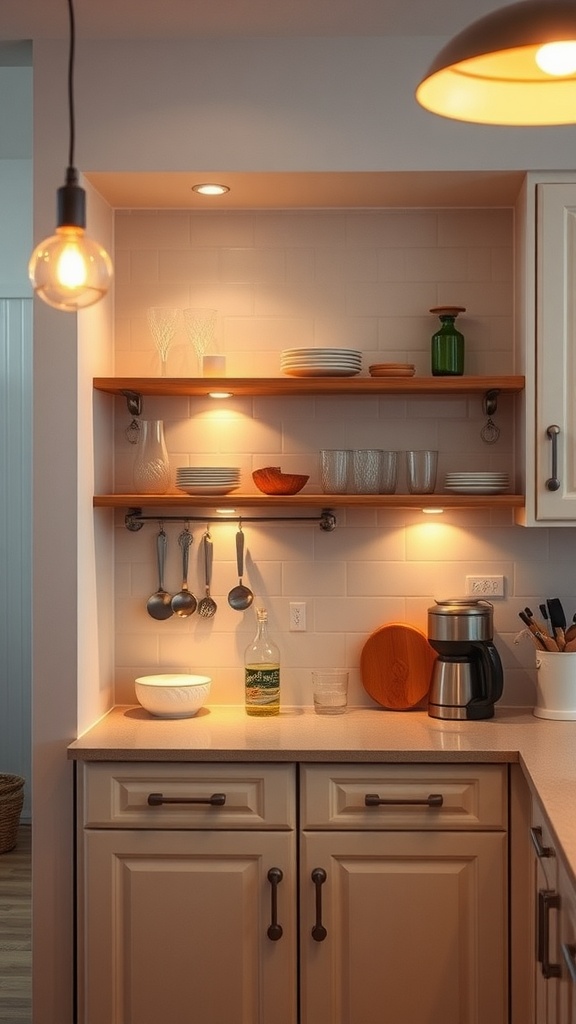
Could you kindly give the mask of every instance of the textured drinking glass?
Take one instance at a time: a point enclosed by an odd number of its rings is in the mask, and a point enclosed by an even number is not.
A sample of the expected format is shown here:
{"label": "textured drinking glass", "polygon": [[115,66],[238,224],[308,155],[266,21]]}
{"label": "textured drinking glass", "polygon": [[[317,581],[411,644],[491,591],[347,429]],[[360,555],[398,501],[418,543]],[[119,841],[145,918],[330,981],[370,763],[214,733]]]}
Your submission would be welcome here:
{"label": "textured drinking glass", "polygon": [[217,316],[217,310],[212,309],[187,308],[183,310],[185,327],[188,339],[194,348],[198,361],[199,375],[203,374],[203,356],[213,349]]}
{"label": "textured drinking glass", "polygon": [[321,488],[324,493],[347,493],[348,474],[349,452],[346,450],[320,450],[321,468]]}
{"label": "textured drinking glass", "polygon": [[394,493],[397,485],[398,469],[398,451],[388,451],[384,450],[380,452],[380,480],[379,493],[384,494]]}
{"label": "textured drinking glass", "polygon": [[348,688],[348,670],[338,669],[322,669],[312,671],[312,681],[314,709],[317,714],[330,715],[342,714],[346,711]]}
{"label": "textured drinking glass", "polygon": [[419,450],[417,451],[406,451],[407,481],[409,493],[420,494],[434,493],[436,481],[438,452],[431,450]]}
{"label": "textured drinking glass", "polygon": [[363,494],[376,494],[380,493],[381,473],[381,457],[383,453],[379,450],[373,449],[356,449],[349,452],[349,489],[352,493]]}

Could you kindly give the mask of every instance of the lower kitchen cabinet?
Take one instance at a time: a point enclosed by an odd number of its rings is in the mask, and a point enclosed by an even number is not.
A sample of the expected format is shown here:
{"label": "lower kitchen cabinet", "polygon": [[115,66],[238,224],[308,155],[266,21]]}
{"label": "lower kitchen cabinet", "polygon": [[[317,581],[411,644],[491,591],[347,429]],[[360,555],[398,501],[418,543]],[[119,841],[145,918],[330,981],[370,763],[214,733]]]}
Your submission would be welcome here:
{"label": "lower kitchen cabinet", "polygon": [[[83,954],[82,1019],[88,1024],[188,1024],[192,1021],[234,1024],[253,1024],[260,1021],[294,1024],[296,1013],[295,859],[293,834],[284,833],[259,834],[199,832],[123,832],[89,832],[84,849],[85,881],[85,912]],[[270,869],[283,875],[276,888],[277,910],[272,912],[273,886],[267,877]],[[282,933],[276,941],[268,937],[268,929],[275,923]]]}
{"label": "lower kitchen cabinet", "polygon": [[559,1009],[558,1018],[560,1024],[576,1024],[576,887],[570,877],[561,859],[558,871],[558,889],[560,901],[559,940],[560,953],[561,975],[558,996],[558,1005]]}
{"label": "lower kitchen cabinet", "polygon": [[556,850],[546,820],[538,803],[534,801],[532,807],[532,820],[530,831],[532,846],[532,877],[534,936],[534,1024],[559,1024],[558,1009],[558,999],[561,968],[558,956],[558,915],[560,904],[558,890]]}
{"label": "lower kitchen cabinet", "polygon": [[[305,834],[302,841],[301,967],[302,971],[302,1020],[314,1024],[495,1024],[507,1022],[507,966],[506,835],[502,833],[394,833]],[[313,934],[319,924],[311,914],[313,871],[321,864],[327,876],[321,890],[319,917],[324,930],[316,942]]]}
{"label": "lower kitchen cabinet", "polygon": [[[265,764],[119,763],[79,764],[78,791],[78,960],[79,1024],[397,1024],[508,1024],[507,770],[500,765]],[[301,832],[295,827],[298,802]]]}
{"label": "lower kitchen cabinet", "polygon": [[500,765],[417,764],[305,765],[301,767],[300,806],[302,832],[300,843],[301,918],[300,941],[302,1023],[310,1024],[508,1024],[508,910],[507,771]]}

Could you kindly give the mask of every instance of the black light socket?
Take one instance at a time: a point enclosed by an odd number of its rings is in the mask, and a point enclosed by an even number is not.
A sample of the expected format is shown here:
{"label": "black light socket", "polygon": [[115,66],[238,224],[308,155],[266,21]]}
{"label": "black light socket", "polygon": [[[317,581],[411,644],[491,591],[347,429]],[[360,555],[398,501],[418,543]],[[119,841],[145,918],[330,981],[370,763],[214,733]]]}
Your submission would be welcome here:
{"label": "black light socket", "polygon": [[57,190],[57,227],[72,226],[85,229],[86,225],[86,192],[78,183],[78,173],[75,167],[68,167],[66,173],[66,184]]}

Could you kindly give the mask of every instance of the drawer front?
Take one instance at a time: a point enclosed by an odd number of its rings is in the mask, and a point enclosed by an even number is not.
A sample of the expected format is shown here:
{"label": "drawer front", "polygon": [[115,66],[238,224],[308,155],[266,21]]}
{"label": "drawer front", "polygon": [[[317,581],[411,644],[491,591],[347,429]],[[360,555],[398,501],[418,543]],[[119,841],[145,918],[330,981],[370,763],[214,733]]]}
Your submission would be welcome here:
{"label": "drawer front", "polygon": [[126,763],[86,763],[79,765],[79,786],[81,818],[86,828],[211,829],[293,829],[295,822],[295,768],[291,765],[240,764]]}
{"label": "drawer front", "polygon": [[367,830],[409,829],[452,830],[505,829],[507,825],[507,768],[502,765],[439,764],[366,765],[308,764],[301,767],[301,790],[302,824],[303,829]]}

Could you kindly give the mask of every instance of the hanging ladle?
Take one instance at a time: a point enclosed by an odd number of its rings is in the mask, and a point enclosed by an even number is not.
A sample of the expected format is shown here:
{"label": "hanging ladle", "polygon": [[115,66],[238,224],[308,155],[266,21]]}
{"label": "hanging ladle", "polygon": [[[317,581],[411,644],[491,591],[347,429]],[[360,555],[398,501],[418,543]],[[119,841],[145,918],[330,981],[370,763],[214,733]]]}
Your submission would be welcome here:
{"label": "hanging ladle", "polygon": [[230,605],[234,610],[241,611],[245,610],[252,604],[254,597],[253,592],[247,587],[243,585],[242,581],[244,570],[244,535],[242,531],[241,523],[239,523],[236,540],[237,567],[239,579],[238,585],[232,588],[228,595],[228,601]]}
{"label": "hanging ladle", "polygon": [[186,527],[181,533],[178,539],[182,552],[182,569],[183,577],[181,589],[172,599],[171,603],[172,609],[177,616],[185,618],[193,614],[197,607],[197,601],[193,594],[189,591],[188,581],[189,552],[193,539],[187,524]]}
{"label": "hanging ladle", "polygon": [[216,603],[210,595],[210,588],[213,558],[213,547],[211,537],[207,528],[203,538],[205,569],[205,595],[198,604],[198,611],[199,615],[205,618],[209,618],[213,617],[217,609]]}
{"label": "hanging ladle", "polygon": [[158,590],[148,599],[147,606],[148,614],[155,619],[162,620],[172,617],[173,611],[171,604],[171,595],[166,592],[164,588],[164,570],[167,542],[167,537],[162,525],[160,525],[157,541],[157,551],[158,573],[159,579]]}

